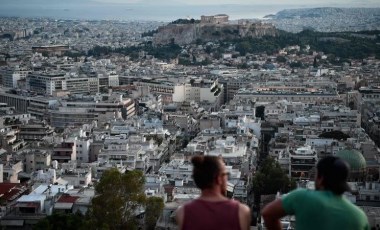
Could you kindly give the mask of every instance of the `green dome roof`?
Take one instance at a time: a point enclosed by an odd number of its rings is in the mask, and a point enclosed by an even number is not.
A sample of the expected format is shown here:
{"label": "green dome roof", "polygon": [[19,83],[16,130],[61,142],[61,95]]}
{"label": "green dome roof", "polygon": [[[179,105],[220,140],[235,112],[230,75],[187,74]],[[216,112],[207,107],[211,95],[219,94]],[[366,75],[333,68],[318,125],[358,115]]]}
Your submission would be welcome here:
{"label": "green dome roof", "polygon": [[366,168],[366,161],[362,154],[358,151],[351,149],[346,149],[337,152],[336,155],[337,156],[345,160],[350,165],[351,171],[358,171],[362,170]]}

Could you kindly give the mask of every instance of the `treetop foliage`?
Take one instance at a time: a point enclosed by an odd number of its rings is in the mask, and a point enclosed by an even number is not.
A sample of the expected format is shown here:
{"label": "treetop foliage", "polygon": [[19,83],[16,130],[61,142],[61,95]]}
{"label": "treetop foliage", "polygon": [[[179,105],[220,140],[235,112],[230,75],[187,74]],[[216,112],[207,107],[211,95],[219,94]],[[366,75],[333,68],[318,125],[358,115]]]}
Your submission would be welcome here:
{"label": "treetop foliage", "polygon": [[200,23],[200,20],[196,20],[192,18],[193,19],[178,19],[174,21],[173,21],[169,24],[195,24]]}
{"label": "treetop foliage", "polygon": [[[289,46],[293,46],[298,45],[303,48],[309,45],[311,50],[320,51],[331,55],[329,61],[336,62],[335,64],[352,59],[362,59],[370,56],[374,56],[380,59],[380,31],[344,32],[319,32],[311,30],[305,30],[298,33],[293,33],[280,31],[277,36],[249,37],[220,41],[220,45],[218,52],[214,51],[216,54],[220,54],[220,52],[234,44],[235,50],[243,56],[249,53],[253,54],[258,53],[276,54],[279,50]],[[182,49],[181,47],[173,42],[165,45],[158,45],[154,47],[150,41],[136,46],[118,48],[114,48],[101,46],[96,46],[92,49],[88,51],[88,55],[93,56],[97,56],[108,55],[112,53],[118,53],[130,56],[134,60],[139,58],[142,51],[159,59],[164,60],[169,60],[178,57]],[[171,24],[182,24],[197,23],[196,20],[178,19]],[[195,44],[207,43],[200,38],[195,41]],[[211,51],[211,46],[205,46],[205,52],[209,54]],[[193,64],[194,62],[182,60],[183,64]],[[286,61],[286,58],[281,58],[277,61],[282,62]],[[148,35],[157,32],[152,30]]]}
{"label": "treetop foliage", "polygon": [[275,194],[279,192],[285,193],[296,187],[295,185],[284,172],[277,161],[276,162],[273,158],[267,157],[262,163],[259,170],[255,174],[253,178],[253,189],[254,193],[257,193],[262,195],[271,194]]}
{"label": "treetop foliage", "polygon": [[347,140],[345,139],[350,138],[350,136],[340,131],[336,130],[328,132],[325,132],[319,135],[319,137],[324,138],[330,138],[338,140]]}
{"label": "treetop foliage", "polygon": [[145,195],[143,191],[144,182],[144,178],[141,171],[130,171],[124,174],[120,173],[116,168],[113,168],[104,172],[99,183],[95,185],[95,190],[98,195],[93,198],[91,208],[89,211],[89,215],[93,225],[96,226],[103,226],[110,229],[118,229],[123,228],[134,229],[131,227],[136,226],[134,210],[138,207],[144,205],[145,201]]}

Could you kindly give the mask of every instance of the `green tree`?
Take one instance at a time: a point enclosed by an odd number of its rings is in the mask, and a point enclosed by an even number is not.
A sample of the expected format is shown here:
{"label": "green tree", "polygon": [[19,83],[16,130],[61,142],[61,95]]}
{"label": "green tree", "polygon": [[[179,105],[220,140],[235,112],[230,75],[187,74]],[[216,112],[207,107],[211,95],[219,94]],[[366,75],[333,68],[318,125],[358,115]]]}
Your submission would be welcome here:
{"label": "green tree", "polygon": [[279,163],[272,158],[268,156],[262,163],[259,170],[255,174],[253,178],[253,189],[254,193],[258,193],[261,195],[271,194],[275,194],[278,192],[287,192],[295,187],[295,184],[291,183],[291,181],[280,166]]}
{"label": "green tree", "polygon": [[94,229],[136,229],[137,225],[134,211],[140,206],[144,205],[145,199],[145,195],[143,190],[144,182],[143,172],[139,171],[130,171],[124,174],[120,173],[116,168],[114,168],[104,172],[99,183],[94,187],[97,195],[93,198],[89,213],[91,224]]}
{"label": "green tree", "polygon": [[340,131],[336,130],[328,132],[325,132],[319,135],[319,137],[324,138],[330,138],[338,140],[347,140],[345,139],[350,138],[350,136]]}
{"label": "green tree", "polygon": [[288,65],[292,68],[302,68],[303,67],[303,63],[299,61],[295,62],[292,62]]}
{"label": "green tree", "polygon": [[156,225],[156,223],[162,212],[164,207],[164,203],[162,198],[158,197],[149,197],[146,202],[145,221],[145,225],[147,230],[154,230]]}
{"label": "green tree", "polygon": [[256,112],[255,110],[256,117],[260,117],[262,121],[263,120],[265,119],[265,106],[259,106],[257,107],[256,108]]}
{"label": "green tree", "polygon": [[318,66],[317,59],[318,58],[314,57],[313,66],[315,68],[319,67]]}
{"label": "green tree", "polygon": [[47,216],[47,217],[41,220],[36,224],[33,227],[34,230],[82,230],[88,229],[86,219],[81,213],[71,214],[58,213],[54,213],[50,216]]}
{"label": "green tree", "polygon": [[270,157],[267,157],[261,164],[258,170],[253,177],[252,184],[252,188],[254,196],[254,212],[256,213],[260,211],[261,195],[275,194],[278,192],[285,193],[295,188],[296,186],[295,181],[289,179],[289,178],[282,169],[277,161]]}
{"label": "green tree", "polygon": [[276,59],[277,62],[284,63],[286,62],[286,58],[285,57],[280,55],[281,56],[277,56]]}

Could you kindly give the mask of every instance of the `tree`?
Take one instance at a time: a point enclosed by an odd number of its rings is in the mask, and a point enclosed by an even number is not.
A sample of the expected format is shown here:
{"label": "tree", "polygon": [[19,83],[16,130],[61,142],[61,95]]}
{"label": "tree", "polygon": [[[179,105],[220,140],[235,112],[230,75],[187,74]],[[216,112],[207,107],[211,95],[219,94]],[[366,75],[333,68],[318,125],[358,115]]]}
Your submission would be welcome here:
{"label": "tree", "polygon": [[303,63],[299,61],[295,62],[292,62],[288,65],[292,68],[302,68],[303,67]]}
{"label": "tree", "polygon": [[338,140],[347,140],[345,139],[350,138],[350,136],[340,131],[336,130],[328,132],[325,132],[319,135],[319,137],[324,138],[330,138]]}
{"label": "tree", "polygon": [[164,207],[164,203],[162,198],[158,197],[149,197],[146,202],[145,221],[145,225],[147,230],[154,230],[155,228],[156,223],[161,214]]}
{"label": "tree", "polygon": [[85,217],[80,213],[72,214],[54,213],[50,216],[47,216],[47,217],[41,220],[36,224],[33,227],[34,230],[54,230],[75,230],[88,229],[87,223]]}
{"label": "tree", "polygon": [[265,106],[259,106],[257,107],[256,108],[256,112],[255,110],[256,117],[260,117],[262,121],[263,120],[265,119]]}
{"label": "tree", "polygon": [[315,68],[319,67],[318,66],[317,59],[318,58],[314,57],[313,66]]}
{"label": "tree", "polygon": [[267,157],[262,163],[259,170],[255,174],[253,178],[253,189],[254,193],[258,193],[261,195],[271,194],[275,194],[278,192],[287,192],[295,186],[295,184],[292,184],[289,178],[285,173],[277,161],[270,157]]}
{"label": "tree", "polygon": [[276,59],[277,62],[285,63],[286,62],[286,58],[283,56],[277,56]]}
{"label": "tree", "polygon": [[92,201],[92,205],[89,210],[89,214],[92,227],[96,229],[137,229],[135,214],[135,209],[145,204],[145,195],[143,191],[144,181],[143,172],[135,170],[126,172],[125,174],[120,173],[116,168],[113,168],[104,172],[99,183],[95,187],[96,195]]}
{"label": "tree", "polygon": [[296,186],[295,181],[289,179],[280,166],[273,158],[267,157],[261,164],[260,168],[255,174],[252,181],[252,188],[254,196],[254,211],[257,215],[260,211],[261,195],[275,194],[279,192],[285,193],[295,188]]}

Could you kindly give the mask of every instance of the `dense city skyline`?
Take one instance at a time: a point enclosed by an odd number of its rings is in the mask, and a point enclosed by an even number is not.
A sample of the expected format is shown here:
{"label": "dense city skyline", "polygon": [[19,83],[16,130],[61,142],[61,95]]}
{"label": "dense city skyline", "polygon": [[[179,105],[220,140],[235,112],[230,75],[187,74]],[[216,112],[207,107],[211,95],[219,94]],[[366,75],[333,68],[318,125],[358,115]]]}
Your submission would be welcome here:
{"label": "dense city skyline", "polygon": [[[270,0],[261,2],[242,0],[199,1],[169,0],[162,2],[145,0],[0,0],[0,227],[6,229],[138,229],[172,230],[179,229],[173,214],[187,202],[202,197],[204,191],[197,183],[191,158],[198,155],[221,157],[224,163],[216,173],[224,180],[219,189],[222,195],[242,203],[251,229],[265,229],[269,222],[266,203],[275,198],[291,197],[295,188],[312,190],[320,185],[318,161],[326,157],[336,156],[347,162],[351,171],[348,180],[351,190],[338,198],[359,207],[362,220],[367,219],[373,229],[380,224],[380,45],[380,8],[374,0],[362,2],[350,0],[333,2]],[[288,216],[280,219],[283,229],[297,229],[300,218]],[[330,202],[331,207],[314,209],[335,220],[336,202]],[[329,229],[321,225],[332,222],[320,220],[315,229]],[[199,221],[212,219],[201,214]]]}

